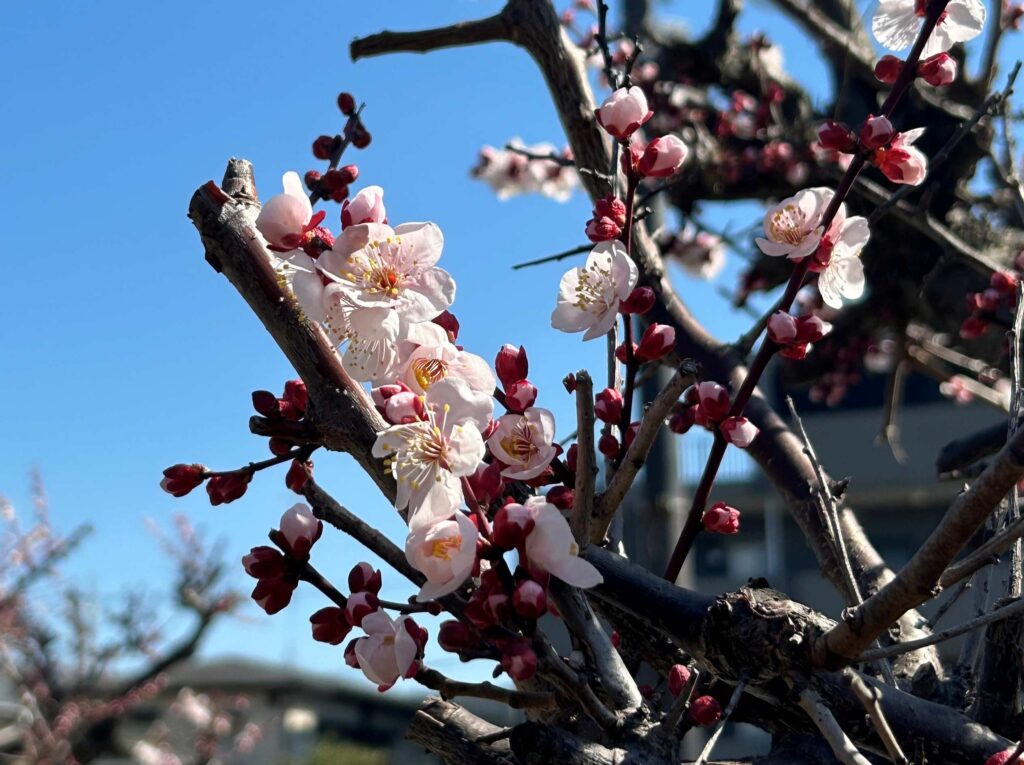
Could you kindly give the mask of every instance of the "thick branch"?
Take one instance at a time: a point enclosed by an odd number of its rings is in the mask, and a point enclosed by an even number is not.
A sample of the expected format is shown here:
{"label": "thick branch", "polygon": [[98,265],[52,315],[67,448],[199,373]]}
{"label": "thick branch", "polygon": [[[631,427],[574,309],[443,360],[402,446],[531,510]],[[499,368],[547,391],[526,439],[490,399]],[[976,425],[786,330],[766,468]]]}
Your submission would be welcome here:
{"label": "thick branch", "polygon": [[556,699],[554,693],[521,691],[499,687],[489,682],[471,683],[456,681],[430,668],[421,668],[414,679],[424,686],[438,692],[445,701],[461,696],[493,700],[515,709],[542,709],[551,710],[556,708]]}
{"label": "thick branch", "polygon": [[448,765],[508,765],[510,753],[506,739],[490,742],[481,741],[500,732],[500,728],[474,715],[456,704],[437,699],[429,699],[415,714],[406,733],[406,738],[421,745],[436,755]]}
{"label": "thick branch", "polygon": [[444,48],[463,46],[509,39],[510,29],[505,12],[503,12],[483,19],[453,24],[448,26],[419,31],[403,32],[384,31],[367,37],[354,39],[350,45],[350,55],[353,61],[379,55],[401,52],[425,53]]}

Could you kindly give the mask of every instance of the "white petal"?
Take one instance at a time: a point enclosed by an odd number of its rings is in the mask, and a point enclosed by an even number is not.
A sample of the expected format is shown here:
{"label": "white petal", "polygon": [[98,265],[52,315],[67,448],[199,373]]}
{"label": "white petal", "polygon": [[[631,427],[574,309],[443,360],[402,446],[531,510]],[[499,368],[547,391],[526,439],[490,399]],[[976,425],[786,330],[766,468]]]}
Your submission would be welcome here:
{"label": "white petal", "polygon": [[394,230],[395,234],[401,237],[403,250],[407,250],[420,268],[427,268],[433,266],[439,259],[442,253],[444,239],[440,228],[432,222],[424,223],[407,223],[397,226]]}

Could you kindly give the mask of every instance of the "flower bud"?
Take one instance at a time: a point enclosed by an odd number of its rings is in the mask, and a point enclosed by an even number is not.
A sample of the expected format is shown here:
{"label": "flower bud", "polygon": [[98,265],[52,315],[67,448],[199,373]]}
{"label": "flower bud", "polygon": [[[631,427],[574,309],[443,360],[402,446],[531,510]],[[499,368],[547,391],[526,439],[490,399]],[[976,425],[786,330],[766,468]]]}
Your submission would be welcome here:
{"label": "flower bud", "polygon": [[434,324],[442,327],[448,334],[449,342],[454,343],[457,341],[460,328],[460,324],[456,316],[448,310],[446,310],[431,320]]}
{"label": "flower bud", "polygon": [[512,614],[512,607],[511,600],[508,595],[503,592],[495,591],[487,595],[483,602],[483,608],[485,613],[491,618],[493,622],[498,623],[505,621]]}
{"label": "flower bud", "polygon": [[674,135],[667,135],[655,139],[647,145],[637,165],[640,173],[646,177],[668,177],[676,173],[683,165],[688,154],[688,147],[681,139]]}
{"label": "flower bud", "polygon": [[978,316],[968,316],[961,325],[959,332],[960,337],[965,340],[971,340],[979,338],[987,331],[989,325],[987,321]]}
{"label": "flower bud", "polygon": [[797,329],[796,342],[799,344],[805,344],[817,342],[827,335],[832,329],[832,324],[823,320],[814,314],[808,314],[800,317],[796,319],[796,331]]}
{"label": "flower bud", "polygon": [[286,474],[285,481],[286,487],[298,494],[301,494],[305,485],[309,478],[312,471],[313,465],[312,461],[303,462],[299,460],[293,460]]}
{"label": "flower bud", "polygon": [[571,394],[575,392],[577,384],[576,375],[570,372],[562,381],[563,386],[567,393]]}
{"label": "flower bud", "polygon": [[451,652],[458,652],[479,644],[478,636],[467,625],[455,620],[447,620],[440,625],[438,636],[438,644],[445,650]]}
{"label": "flower bud", "polygon": [[518,615],[527,619],[537,619],[547,611],[546,595],[543,587],[533,580],[523,580],[513,592],[512,601],[513,608]]}
{"label": "flower bud", "polygon": [[527,642],[525,640],[511,643],[504,648],[501,663],[502,668],[513,680],[520,681],[528,680],[533,677],[537,669],[537,658],[536,654]]}
{"label": "flower bud", "polygon": [[546,497],[548,502],[563,511],[572,509],[575,499],[575,494],[573,489],[563,485],[559,485],[554,487],[547,492]]}
{"label": "flower bud", "polygon": [[374,594],[378,594],[382,586],[382,575],[380,570],[375,570],[368,562],[358,562],[351,570],[348,575],[348,583],[351,593],[368,592]]}
{"label": "flower bud", "polygon": [[524,380],[528,375],[529,367],[527,354],[523,345],[518,348],[506,343],[499,351],[495,359],[495,368],[498,379],[506,390],[514,383],[520,380]]}
{"label": "flower bud", "polygon": [[722,709],[720,703],[713,697],[709,695],[704,695],[693,700],[688,710],[688,714],[689,718],[695,725],[704,727],[713,725],[721,719],[722,715]]}
{"label": "flower bud", "polygon": [[619,88],[609,95],[595,113],[599,124],[612,136],[621,142],[628,139],[638,128],[652,117],[653,113],[648,107],[646,96],[641,88],[635,86],[628,88]]}
{"label": "flower bud", "polygon": [[805,358],[809,351],[809,345],[805,343],[795,343],[780,349],[779,354],[786,358],[794,360],[801,360]]}
{"label": "flower bud", "polygon": [[474,493],[481,505],[486,506],[501,497],[505,482],[501,472],[504,468],[501,463],[496,461],[488,464],[481,462],[474,473],[467,478]]}
{"label": "flower bud", "polygon": [[367,591],[355,592],[348,598],[346,606],[346,616],[351,626],[360,627],[364,617],[378,610],[379,606],[379,601],[377,597],[374,593]]}
{"label": "flower bud", "polygon": [[293,577],[284,576],[272,578],[263,578],[258,581],[251,595],[252,599],[269,615],[276,614],[289,604],[293,593],[298,584],[298,580]]}
{"label": "flower bud", "polygon": [[426,419],[426,410],[423,398],[412,391],[401,391],[389,397],[384,406],[384,417],[390,424],[408,424]]}
{"label": "flower bud", "polygon": [[829,119],[818,128],[818,141],[823,149],[845,153],[853,153],[856,149],[856,138],[846,126]]}
{"label": "flower bud", "polygon": [[595,396],[595,413],[596,417],[606,423],[613,424],[617,424],[621,421],[624,401],[621,393],[616,388],[605,388]]}
{"label": "flower bud", "polygon": [[506,402],[510,411],[516,413],[521,413],[535,403],[538,393],[537,388],[527,380],[521,379],[506,387]]}
{"label": "flower bud", "polygon": [[358,165],[353,164],[349,164],[338,169],[339,176],[344,185],[349,185],[355,182],[359,175]]}
{"label": "flower bud", "polygon": [[310,616],[310,620],[312,627],[312,636],[314,640],[338,646],[352,630],[344,610],[338,607],[326,607],[319,610]]}
{"label": "flower bud", "polygon": [[[1016,747],[1007,749],[992,755],[985,761],[984,765],[1007,765],[1014,759]],[[1020,761],[1018,758],[1016,762]]]}
{"label": "flower bud", "polygon": [[573,443],[566,452],[566,465],[571,472],[575,473],[577,468],[578,450],[578,444]]}
{"label": "flower bud", "polygon": [[309,507],[304,504],[299,503],[294,505],[282,515],[279,526],[280,532],[288,553],[293,557],[299,560],[306,560],[313,545],[321,536],[323,529],[323,522],[314,517]]}
{"label": "flower bud", "polygon": [[625,449],[628,449],[631,445],[639,431],[640,425],[640,421],[633,421],[626,429],[626,431],[623,437],[623,445]]}
{"label": "flower bud", "polygon": [[668,426],[671,432],[680,435],[685,434],[692,427],[695,422],[695,411],[697,407],[689,406],[673,412],[668,421]]}
{"label": "flower bud", "polygon": [[246,469],[239,472],[233,472],[211,477],[207,482],[206,488],[211,504],[215,506],[236,500],[245,494],[252,476]]}
{"label": "flower bud", "polygon": [[312,146],[312,153],[317,159],[326,160],[330,159],[336,145],[336,141],[335,137],[324,135],[320,135],[314,142]]}
{"label": "flower bud", "polygon": [[602,434],[599,439],[598,444],[598,449],[602,455],[610,459],[614,458],[618,455],[619,447],[619,443],[617,439],[610,434]]}
{"label": "flower bud", "polygon": [[591,242],[598,243],[617,239],[621,235],[622,229],[619,225],[609,218],[605,217],[599,218],[595,217],[587,221],[585,229],[585,234]]}
{"label": "flower bud", "polygon": [[704,416],[711,421],[718,421],[725,417],[730,407],[730,396],[728,390],[720,384],[710,381],[704,381],[697,385],[699,400],[699,405]]}
{"label": "flower bud", "polygon": [[654,323],[648,326],[644,332],[636,352],[637,358],[641,361],[654,361],[662,358],[672,350],[675,344],[675,331],[672,326]]}
{"label": "flower bud", "polygon": [[[624,343],[620,343],[615,350],[615,357],[619,362],[624,364],[628,363],[627,348]],[[632,343],[631,353],[634,358],[636,357],[637,349],[637,343]]]}
{"label": "flower bud", "polygon": [[686,665],[680,664],[674,664],[669,671],[667,681],[667,686],[669,691],[673,697],[678,697],[689,683],[691,676],[691,671]]}
{"label": "flower bud", "polygon": [[990,278],[990,287],[1002,293],[1011,294],[1016,291],[1017,283],[1017,278],[1014,274],[1003,271],[994,271]]}
{"label": "flower bud", "polygon": [[271,437],[268,442],[268,447],[271,453],[277,456],[282,456],[289,453],[292,449],[295,443],[282,437]]}
{"label": "flower bud", "polygon": [[175,497],[181,497],[186,495],[203,483],[205,471],[203,465],[193,464],[176,464],[162,471],[164,478],[159,482],[162,489]]}
{"label": "flower bud", "polygon": [[322,175],[319,171],[313,170],[309,170],[304,174],[303,179],[305,185],[308,190],[312,192],[318,190]]}
{"label": "flower bud", "polygon": [[280,577],[286,572],[287,561],[280,551],[268,546],[258,546],[251,548],[250,553],[242,558],[242,562],[245,572],[250,576],[257,579]]}
{"label": "flower bud", "polygon": [[286,381],[284,389],[284,400],[291,404],[300,412],[305,413],[308,405],[308,393],[305,383],[299,379]]}
{"label": "flower bud", "polygon": [[797,333],[797,326],[795,318],[787,312],[779,310],[772,314],[767,323],[767,331],[769,339],[778,345],[783,346],[788,345],[796,339]]}
{"label": "flower bud", "polygon": [[355,638],[348,643],[343,654],[346,665],[355,669],[359,669],[360,667],[355,651],[355,647],[358,641],[366,638]]}
{"label": "flower bud", "polygon": [[903,68],[904,62],[896,56],[890,55],[885,55],[875,64],[874,71],[875,76],[880,82],[891,85],[897,80]]}
{"label": "flower bud", "polygon": [[355,110],[355,101],[353,95],[347,92],[340,92],[337,98],[338,107],[342,114],[346,116],[351,116]]}
{"label": "flower bud", "polygon": [[941,52],[918,63],[917,75],[931,85],[938,87],[948,85],[956,79],[958,71],[957,61],[945,52]]}
{"label": "flower bud", "polygon": [[342,206],[341,217],[343,228],[364,223],[386,223],[387,219],[386,212],[383,202],[383,189],[378,186],[371,186],[363,189],[350,200],[346,201]]}
{"label": "flower bud", "polygon": [[269,391],[262,390],[252,391],[252,401],[254,410],[259,414],[266,417],[274,417],[280,415],[280,411],[279,402],[277,396]]}
{"label": "flower bud", "polygon": [[887,117],[870,115],[865,121],[860,131],[859,142],[865,148],[873,150],[883,147],[890,143],[896,134],[895,130]]}
{"label": "flower bud", "polygon": [[372,140],[372,134],[360,123],[352,130],[351,143],[357,149],[363,149],[369,146]]}
{"label": "flower bud", "polygon": [[642,286],[634,289],[627,298],[620,303],[619,312],[625,314],[645,314],[654,306],[656,299],[654,291],[651,287],[646,286]]}
{"label": "flower bud", "polygon": [[506,505],[499,509],[494,518],[492,529],[492,539],[495,545],[502,549],[512,549],[521,546],[534,527],[535,522],[528,508],[520,504],[511,503]]}
{"label": "flower bud", "polygon": [[720,431],[727,442],[732,444],[740,448],[747,448],[750,444],[758,435],[759,429],[745,417],[736,416],[724,419],[720,425]]}
{"label": "flower bud", "polygon": [[734,508],[728,506],[723,502],[716,502],[710,509],[706,510],[702,517],[702,523],[706,531],[723,534],[734,534],[739,531],[740,523],[740,512]]}
{"label": "flower bud", "polygon": [[625,204],[616,197],[609,195],[597,201],[594,207],[594,218],[609,218],[621,228],[625,225],[627,217],[627,210]]}

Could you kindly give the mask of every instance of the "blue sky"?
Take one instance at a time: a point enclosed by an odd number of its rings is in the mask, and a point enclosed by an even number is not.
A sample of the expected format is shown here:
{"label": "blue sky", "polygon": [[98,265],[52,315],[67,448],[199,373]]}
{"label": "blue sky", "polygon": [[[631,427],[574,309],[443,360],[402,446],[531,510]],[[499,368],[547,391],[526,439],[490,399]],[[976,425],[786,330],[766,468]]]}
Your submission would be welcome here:
{"label": "blue sky", "polygon": [[[535,66],[522,51],[503,44],[415,56],[402,54],[351,64],[346,51],[350,39],[386,28],[411,29],[488,15],[501,3],[465,0],[338,4],[230,0],[214,3],[11,2],[0,5],[5,42],[0,54],[9,117],[0,126],[0,207],[5,213],[5,297],[0,303],[0,397],[7,403],[0,449],[0,490],[25,512],[29,470],[41,470],[56,522],[62,528],[88,521],[97,531],[66,571],[67,578],[107,599],[133,586],[159,594],[169,568],[142,522],[183,512],[212,536],[223,538],[227,557],[235,561],[264,535],[296,497],[283,486],[283,472],[261,473],[243,501],[211,509],[202,491],[178,501],[158,490],[161,468],[178,461],[200,461],[217,468],[235,467],[266,455],[264,442],[247,432],[251,389],[277,389],[291,374],[284,358],[230,285],[204,262],[199,240],[185,213],[192,190],[210,178],[219,179],[230,155],[252,159],[262,196],[279,192],[282,172],[319,167],[307,149],[315,135],[340,128],[334,97],[345,88],[367,103],[365,118],[375,140],[368,151],[353,154],[363,182],[383,185],[391,222],[434,220],[446,234],[444,265],[460,283],[455,310],[463,323],[462,344],[489,359],[504,342],[525,343],[541,398],[567,432],[571,403],[558,382],[571,369],[600,367],[603,348],[549,330],[549,316],[563,264],[513,272],[508,265],[578,245],[590,210],[582,194],[563,205],[530,196],[501,202],[467,174],[482,143],[499,145],[512,136],[563,143],[561,130]],[[285,613],[269,619],[247,603],[243,616],[216,628],[204,650],[207,655],[238,653],[347,673],[338,651],[311,642],[306,617],[322,603],[314,593],[302,593]],[[344,455],[317,457],[317,476],[347,506],[376,521],[399,543],[404,535],[396,514]],[[744,31],[767,27],[791,58],[790,69],[813,77],[804,83],[821,98],[826,91],[815,56],[789,24],[754,2],[740,22]],[[680,277],[682,296],[726,338],[745,328],[707,285]],[[352,541],[328,532],[317,548],[315,562],[339,583],[361,554]],[[689,18],[697,32],[707,23],[710,1],[666,3],[658,12]],[[751,207],[714,214],[716,224],[746,224],[757,214]],[[397,600],[412,593],[394,575],[386,576],[385,594]],[[717,281],[731,287],[741,264],[734,260]],[[337,229],[337,206],[330,206],[327,220]],[[238,568],[238,585],[251,586]]]}

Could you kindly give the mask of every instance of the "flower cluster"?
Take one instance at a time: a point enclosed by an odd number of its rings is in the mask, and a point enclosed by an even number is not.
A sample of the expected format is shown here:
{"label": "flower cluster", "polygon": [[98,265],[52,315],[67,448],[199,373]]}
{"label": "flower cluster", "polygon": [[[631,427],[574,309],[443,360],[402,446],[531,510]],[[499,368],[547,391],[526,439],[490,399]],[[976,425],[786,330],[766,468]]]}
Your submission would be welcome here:
{"label": "flower cluster", "polygon": [[[985,291],[968,293],[966,299],[968,315],[961,325],[959,333],[961,338],[968,340],[974,340],[984,335],[997,318],[997,314],[1001,311],[1005,312],[1016,307],[1018,282],[1020,278],[1019,273],[1006,271],[994,271],[990,278],[990,285]],[[1014,264],[1019,268],[1024,264],[1023,252]]]}
{"label": "flower cluster", "polygon": [[567,201],[579,184],[579,178],[572,164],[572,155],[568,148],[558,152],[553,145],[545,143],[526,146],[517,137],[508,143],[508,148],[502,149],[486,146],[481,149],[477,165],[471,170],[474,177],[485,182],[501,200],[527,193],[537,193],[560,202]]}

